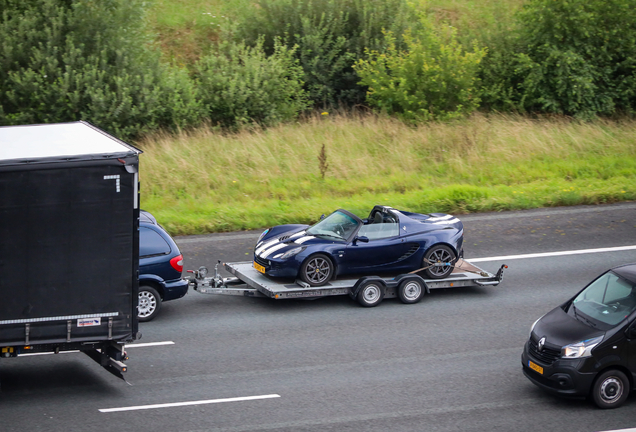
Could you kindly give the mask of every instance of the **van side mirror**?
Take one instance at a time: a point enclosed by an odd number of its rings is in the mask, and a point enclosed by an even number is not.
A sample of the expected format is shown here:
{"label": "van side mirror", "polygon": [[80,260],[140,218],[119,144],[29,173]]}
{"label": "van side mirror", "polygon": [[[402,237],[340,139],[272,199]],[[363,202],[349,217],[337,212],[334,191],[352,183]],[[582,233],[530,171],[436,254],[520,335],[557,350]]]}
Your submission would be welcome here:
{"label": "van side mirror", "polygon": [[628,339],[636,339],[636,326],[632,325],[625,331],[625,334]]}

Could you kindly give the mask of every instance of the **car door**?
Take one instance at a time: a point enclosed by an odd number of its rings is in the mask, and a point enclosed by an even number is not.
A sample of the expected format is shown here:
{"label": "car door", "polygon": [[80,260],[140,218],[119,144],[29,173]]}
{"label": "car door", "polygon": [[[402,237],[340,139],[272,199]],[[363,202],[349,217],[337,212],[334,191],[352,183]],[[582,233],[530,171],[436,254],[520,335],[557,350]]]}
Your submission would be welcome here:
{"label": "car door", "polygon": [[400,235],[399,223],[395,222],[390,222],[386,223],[374,223],[362,225],[357,233],[357,237],[364,237],[368,238],[368,242],[359,241],[354,241],[349,244],[346,249],[346,263],[349,273],[354,273],[358,272],[365,273],[373,272],[390,271],[399,265],[400,258],[404,256],[408,251],[410,246],[406,242]]}

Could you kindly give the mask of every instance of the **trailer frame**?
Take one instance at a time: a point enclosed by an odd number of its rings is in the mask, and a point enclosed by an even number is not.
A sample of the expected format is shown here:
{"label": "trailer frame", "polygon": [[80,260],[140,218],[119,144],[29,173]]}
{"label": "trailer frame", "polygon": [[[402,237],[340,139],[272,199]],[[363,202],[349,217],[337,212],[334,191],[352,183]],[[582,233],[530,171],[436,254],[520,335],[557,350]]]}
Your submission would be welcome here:
{"label": "trailer frame", "polygon": [[[341,295],[348,295],[366,307],[376,306],[385,298],[398,298],[404,303],[418,303],[425,294],[429,294],[431,290],[475,286],[496,286],[501,282],[507,265],[503,264],[494,275],[460,258],[455,264],[451,275],[443,279],[425,279],[418,274],[421,270],[389,277],[371,276],[337,278],[320,287],[312,287],[300,280],[282,280],[269,277],[257,271],[251,261],[228,263],[216,262],[214,276],[208,277],[208,268],[202,267],[195,271],[187,270],[193,275],[188,278],[191,289],[203,294],[230,295],[248,297],[264,297],[276,299],[313,299]],[[234,276],[224,278],[219,275],[219,264]]]}

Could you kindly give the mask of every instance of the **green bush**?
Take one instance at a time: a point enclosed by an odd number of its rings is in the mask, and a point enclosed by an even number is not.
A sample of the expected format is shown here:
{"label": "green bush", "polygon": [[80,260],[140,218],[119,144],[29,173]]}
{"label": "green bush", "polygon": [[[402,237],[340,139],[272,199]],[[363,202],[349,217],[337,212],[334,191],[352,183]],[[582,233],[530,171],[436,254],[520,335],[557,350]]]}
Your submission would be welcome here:
{"label": "green bush", "polygon": [[160,127],[182,127],[198,122],[201,114],[195,98],[195,90],[187,74],[160,64],[158,51],[153,49],[143,25],[144,3],[139,0],[28,0],[22,1],[0,0],[0,38],[2,45],[0,52],[0,125],[87,120],[123,138],[130,138]]}
{"label": "green bush", "polygon": [[436,119],[444,120],[458,117],[474,111],[480,104],[476,89],[476,76],[480,60],[485,54],[485,50],[474,47],[474,52],[466,52],[456,40],[453,32],[446,36],[447,41],[428,25],[428,29],[415,36],[408,32],[404,35],[407,50],[399,50],[391,33],[387,34],[388,46],[385,52],[372,51],[370,60],[359,60],[356,69],[361,78],[361,83],[369,88],[367,98],[369,104],[389,114],[397,114],[404,119],[411,121],[431,120]]}
{"label": "green bush", "polygon": [[583,2],[568,0],[530,0],[518,16],[518,34],[507,38],[507,44],[503,50],[492,49],[493,56],[486,59],[482,73],[484,80],[484,99],[493,107],[514,107],[522,111],[563,114],[585,119],[600,115],[610,115],[616,112],[633,113],[636,109],[636,5],[634,0],[591,0]]}
{"label": "green bush", "polygon": [[289,47],[299,46],[295,53],[304,71],[304,80],[312,102],[320,107],[349,106],[364,102],[366,89],[359,84],[359,78],[353,68],[355,61],[365,56],[365,49],[381,50],[385,45],[383,30],[389,30],[398,35],[402,35],[411,21],[411,11],[405,0],[262,0],[245,15],[237,25],[236,37],[254,46],[262,35],[267,54],[274,53],[274,39],[279,38]]}
{"label": "green bush", "polygon": [[294,58],[294,49],[289,49],[275,40],[274,53],[267,57],[263,49],[263,41],[259,40],[254,48],[242,44],[226,43],[221,46],[219,52],[202,58],[195,66],[195,74],[202,103],[212,124],[228,127],[247,125],[254,123],[267,126],[294,119],[308,106],[306,93],[303,88],[302,70]]}

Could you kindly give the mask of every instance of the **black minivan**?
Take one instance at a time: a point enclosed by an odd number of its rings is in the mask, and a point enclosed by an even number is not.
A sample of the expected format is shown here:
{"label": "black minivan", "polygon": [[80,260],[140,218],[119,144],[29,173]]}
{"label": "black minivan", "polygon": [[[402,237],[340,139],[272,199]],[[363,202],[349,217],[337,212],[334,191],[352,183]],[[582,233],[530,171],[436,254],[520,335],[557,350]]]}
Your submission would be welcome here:
{"label": "black minivan", "polygon": [[523,373],[537,386],[559,395],[591,397],[599,408],[616,408],[623,403],[634,386],[636,375],[636,263],[616,267],[602,274],[571,299],[540,318],[532,325],[529,339],[522,354]]}

